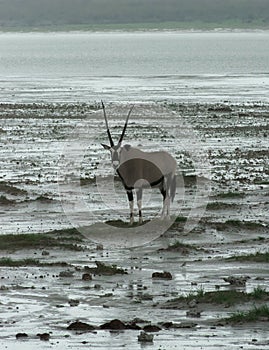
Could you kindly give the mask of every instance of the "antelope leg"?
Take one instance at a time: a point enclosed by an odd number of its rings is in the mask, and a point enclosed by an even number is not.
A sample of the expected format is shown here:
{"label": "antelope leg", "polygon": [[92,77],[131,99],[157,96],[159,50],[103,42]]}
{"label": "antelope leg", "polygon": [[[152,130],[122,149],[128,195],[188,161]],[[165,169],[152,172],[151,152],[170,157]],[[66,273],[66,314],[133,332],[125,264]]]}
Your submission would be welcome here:
{"label": "antelope leg", "polygon": [[133,194],[132,190],[128,190],[130,191],[127,191],[128,200],[129,200],[130,216],[130,224],[131,226],[134,222],[134,207]]}

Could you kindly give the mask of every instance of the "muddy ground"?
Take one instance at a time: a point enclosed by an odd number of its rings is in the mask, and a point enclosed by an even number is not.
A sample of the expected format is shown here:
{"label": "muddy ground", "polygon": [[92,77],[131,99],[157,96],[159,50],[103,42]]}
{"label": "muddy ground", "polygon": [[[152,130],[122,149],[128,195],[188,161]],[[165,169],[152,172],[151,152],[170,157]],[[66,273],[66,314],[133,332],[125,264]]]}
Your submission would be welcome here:
{"label": "muddy ground", "polygon": [[[1,170],[0,177],[0,216],[1,222],[0,259],[0,344],[3,349],[132,349],[269,349],[268,325],[269,276],[268,240],[269,184],[268,150],[269,130],[269,106],[263,103],[233,104],[225,102],[220,104],[138,105],[129,126],[127,142],[149,149],[160,147],[169,150],[177,159],[179,180],[173,214],[177,217],[173,225],[159,237],[141,246],[128,248],[111,246],[109,236],[106,244],[90,240],[82,234],[80,228],[109,220],[113,227],[124,228],[128,220],[128,204],[119,182],[115,182],[116,201],[109,205],[99,196],[98,177],[109,176],[109,167],[99,165],[108,162],[100,143],[107,141],[100,106],[81,104],[0,105]],[[113,135],[118,135],[129,106],[112,105],[108,107]],[[161,207],[159,193],[145,195],[144,219],[152,220],[156,218]],[[190,231],[185,225],[195,223]],[[146,336],[139,337],[142,331]]]}

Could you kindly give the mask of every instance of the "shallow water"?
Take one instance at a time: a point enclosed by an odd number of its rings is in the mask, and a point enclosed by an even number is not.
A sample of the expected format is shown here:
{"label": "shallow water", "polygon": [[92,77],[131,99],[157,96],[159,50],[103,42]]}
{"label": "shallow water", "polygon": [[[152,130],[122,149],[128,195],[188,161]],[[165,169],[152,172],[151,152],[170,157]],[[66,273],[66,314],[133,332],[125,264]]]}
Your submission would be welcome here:
{"label": "shallow water", "polygon": [[0,93],[2,102],[70,102],[88,102],[104,100],[117,102],[144,101],[211,101],[228,100],[240,102],[261,100],[268,102],[269,75],[268,66],[269,47],[268,32],[231,33],[196,33],[174,32],[137,33],[0,33],[0,76],[1,84]]}

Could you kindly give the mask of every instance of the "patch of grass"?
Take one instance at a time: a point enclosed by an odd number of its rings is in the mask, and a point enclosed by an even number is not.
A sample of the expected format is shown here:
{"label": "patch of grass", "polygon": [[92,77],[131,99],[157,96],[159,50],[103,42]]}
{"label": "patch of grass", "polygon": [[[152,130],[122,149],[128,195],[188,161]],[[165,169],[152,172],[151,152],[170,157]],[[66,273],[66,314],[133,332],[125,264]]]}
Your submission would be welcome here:
{"label": "patch of grass", "polygon": [[187,217],[179,216],[178,216],[175,221],[177,223],[185,223],[187,221]]}
{"label": "patch of grass", "polygon": [[244,323],[262,321],[269,321],[269,309],[268,305],[263,305],[259,307],[254,306],[254,308],[247,311],[242,311],[234,313],[231,317],[226,318],[223,320],[229,323]]}
{"label": "patch of grass", "polygon": [[39,260],[30,258],[26,259],[18,260],[14,260],[8,257],[4,257],[0,259],[0,266],[8,266],[12,267],[27,266],[39,266],[40,264]]}
{"label": "patch of grass", "polygon": [[71,250],[78,251],[82,250],[82,247],[76,244],[66,243],[66,237],[52,237],[52,234],[59,233],[59,231],[52,231],[51,233],[39,234],[22,234],[14,235],[16,234],[0,235],[0,250],[11,250],[13,251],[25,249],[38,249],[53,248],[57,248],[55,247]]}
{"label": "patch of grass", "polygon": [[15,201],[9,199],[2,195],[0,197],[0,205],[12,205],[16,203]]}
{"label": "patch of grass", "polygon": [[83,241],[84,236],[75,228],[65,228],[63,229],[53,230],[46,233],[47,235],[52,236],[54,237],[52,238],[56,238],[65,242],[68,241],[73,241],[79,243]]}
{"label": "patch of grass", "polygon": [[37,259],[29,258],[18,260],[14,260],[8,257],[4,257],[0,259],[0,266],[13,267],[35,266],[62,266],[60,267],[68,266],[68,264],[64,262],[46,263],[41,262]]}
{"label": "patch of grass", "polygon": [[171,244],[166,248],[159,249],[158,251],[174,252],[178,252],[183,255],[185,255],[189,254],[191,250],[199,250],[194,246],[192,246],[188,244],[185,244],[177,240],[175,242]]}
{"label": "patch of grass", "polygon": [[202,286],[198,288],[196,292],[196,296],[198,299],[202,299],[205,295],[206,294],[203,287]]}
{"label": "patch of grass", "polygon": [[254,180],[254,184],[263,185],[269,185],[269,181],[267,180]]}
{"label": "patch of grass", "polygon": [[143,225],[149,222],[149,220],[146,220],[141,223],[143,224],[141,224],[137,221],[133,221],[135,222],[131,225],[130,226],[129,222],[125,222],[121,220],[108,220],[110,221],[106,221],[106,224],[110,225],[114,227],[123,228],[127,228],[134,227],[138,226]]}
{"label": "patch of grass", "polygon": [[259,300],[259,299],[263,299],[269,296],[269,294],[266,290],[266,289],[260,286],[256,286],[251,294],[252,297],[253,295],[253,298]]}
{"label": "patch of grass", "polygon": [[96,179],[95,177],[91,178],[90,177],[88,178],[80,178],[80,185],[83,186],[94,184],[96,183]]}
{"label": "patch of grass", "polygon": [[244,193],[238,192],[234,192],[230,191],[228,192],[220,193],[217,195],[213,197],[222,198],[243,198],[245,196]]}
{"label": "patch of grass", "polygon": [[227,209],[231,209],[235,208],[236,204],[227,203],[221,202],[211,202],[207,204],[207,209],[210,210],[216,210]]}
{"label": "patch of grass", "polygon": [[240,261],[260,262],[263,263],[269,263],[269,250],[268,252],[262,253],[258,252],[254,254],[244,255],[240,256],[236,256],[228,258],[227,260]]}
{"label": "patch of grass", "polygon": [[216,224],[216,228],[219,230],[224,230],[229,227],[240,229],[242,229],[253,230],[263,228],[264,230],[265,226],[263,224],[255,222],[247,221],[243,221],[234,219],[232,220],[228,220],[222,223],[218,223]]}
{"label": "patch of grass", "polygon": [[16,196],[17,195],[26,195],[27,193],[27,191],[18,188],[12,185],[10,185],[4,182],[0,182],[0,191]]}
{"label": "patch of grass", "polygon": [[182,302],[188,302],[195,299],[198,303],[219,304],[234,305],[242,302],[246,302],[256,300],[269,300],[269,294],[266,290],[261,287],[256,287],[252,293],[246,293],[242,291],[232,290],[219,291],[209,292],[204,292],[203,287],[194,292],[192,292],[187,295],[182,295],[175,299],[168,301],[169,304],[173,303]]}
{"label": "patch of grass", "polygon": [[120,268],[119,268],[115,265],[107,265],[101,262],[97,261],[95,262],[97,267],[93,268],[91,268],[87,267],[86,270],[92,273],[104,275],[108,275],[123,274],[127,274],[127,273],[124,269]]}

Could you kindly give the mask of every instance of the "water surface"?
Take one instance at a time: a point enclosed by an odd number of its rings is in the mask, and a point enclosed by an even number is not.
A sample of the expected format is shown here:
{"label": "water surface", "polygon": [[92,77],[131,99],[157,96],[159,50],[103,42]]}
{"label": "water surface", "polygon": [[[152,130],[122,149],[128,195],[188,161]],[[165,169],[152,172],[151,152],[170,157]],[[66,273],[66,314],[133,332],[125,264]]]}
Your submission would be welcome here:
{"label": "water surface", "polygon": [[62,101],[93,101],[101,98],[112,101],[128,101],[193,100],[261,100],[268,101],[269,75],[268,63],[269,51],[269,32],[229,33],[212,32],[208,33],[167,32],[145,33],[102,33],[78,32],[76,33],[1,33],[0,38],[0,78],[1,82],[0,97],[3,102]]}

